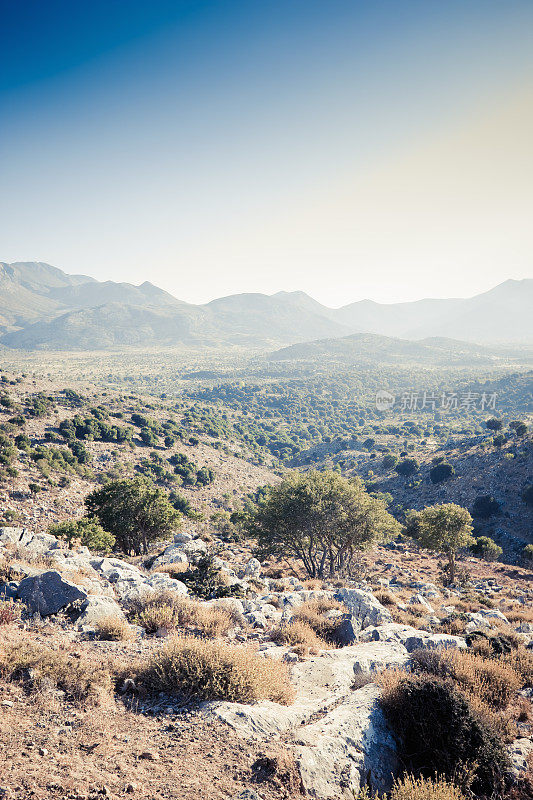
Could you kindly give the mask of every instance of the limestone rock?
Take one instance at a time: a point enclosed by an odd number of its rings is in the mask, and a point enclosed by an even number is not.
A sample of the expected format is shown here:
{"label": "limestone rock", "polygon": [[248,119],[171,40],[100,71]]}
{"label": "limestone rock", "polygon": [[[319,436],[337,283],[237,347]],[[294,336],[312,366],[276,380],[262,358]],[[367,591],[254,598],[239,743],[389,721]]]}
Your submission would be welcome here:
{"label": "limestone rock", "polygon": [[376,685],[370,684],[352,693],[347,700],[322,718],[298,732],[295,754],[304,788],[309,797],[319,800],[351,800],[363,786],[369,785],[380,793],[390,789],[394,774],[399,767],[395,738],[378,704],[379,690]]}
{"label": "limestone rock", "polygon": [[57,571],[47,571],[35,576],[26,577],[20,582],[18,590],[18,597],[28,608],[32,612],[37,612],[43,616],[53,615],[75,602],[87,600],[87,593],[78,586],[66,580]]}
{"label": "limestone rock", "polygon": [[335,598],[346,606],[355,618],[359,621],[361,629],[371,626],[376,626],[385,623],[392,622],[392,617],[389,611],[369,592],[358,589],[341,588],[335,593]]}
{"label": "limestone rock", "polygon": [[76,621],[77,627],[93,627],[99,622],[107,617],[112,617],[117,618],[122,621],[126,621],[124,613],[118,604],[112,598],[99,596],[89,596],[81,606],[81,614]]}

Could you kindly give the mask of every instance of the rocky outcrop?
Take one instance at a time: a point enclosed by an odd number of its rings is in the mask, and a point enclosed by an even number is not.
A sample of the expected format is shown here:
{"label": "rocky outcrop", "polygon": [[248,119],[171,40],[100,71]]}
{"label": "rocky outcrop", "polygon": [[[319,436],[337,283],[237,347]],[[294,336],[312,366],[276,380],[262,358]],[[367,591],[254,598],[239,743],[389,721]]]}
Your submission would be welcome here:
{"label": "rocky outcrop", "polygon": [[447,634],[422,631],[410,626],[397,623],[390,623],[365,629],[360,636],[361,641],[390,643],[399,642],[409,653],[421,648],[432,649],[446,648],[465,649],[467,645],[465,640],[461,637]]}
{"label": "rocky outcrop", "polygon": [[392,622],[392,617],[389,611],[369,592],[360,589],[342,588],[335,593],[335,599],[343,603],[358,621],[361,629],[371,626],[380,625],[384,623]]}
{"label": "rocky outcrop", "polygon": [[324,717],[303,728],[294,747],[294,751],[304,788],[308,796],[320,800],[352,800],[363,786],[368,785],[380,793],[390,789],[394,775],[400,767],[397,752],[396,741],[379,705],[379,690],[376,685],[370,684],[356,691],[341,704]]}
{"label": "rocky outcrop", "polygon": [[26,577],[19,583],[17,595],[18,599],[25,604],[32,613],[38,613],[42,616],[47,616],[55,614],[76,602],[81,602],[87,600],[87,593],[77,585],[64,579],[58,571],[47,571],[35,576]]}
{"label": "rocky outcrop", "polygon": [[99,596],[89,596],[84,602],[81,607],[81,615],[77,618],[76,623],[79,628],[92,628],[104,619],[112,617],[121,621],[127,621],[124,613],[118,604],[112,598]]}
{"label": "rocky outcrop", "polygon": [[[373,683],[354,691],[353,686],[356,675],[405,665],[409,654],[401,644],[372,642],[324,652],[317,656],[291,666],[291,677],[296,689],[296,697],[292,706],[281,706],[275,703],[264,701],[254,705],[220,702],[203,704],[202,711],[206,716],[224,721],[246,738],[264,741],[281,738],[294,752],[308,796],[321,800],[336,798],[350,798],[367,779],[379,790],[389,787],[396,764],[396,750],[393,736],[379,709],[377,688]],[[287,648],[273,647],[263,652],[266,657],[284,657]]]}

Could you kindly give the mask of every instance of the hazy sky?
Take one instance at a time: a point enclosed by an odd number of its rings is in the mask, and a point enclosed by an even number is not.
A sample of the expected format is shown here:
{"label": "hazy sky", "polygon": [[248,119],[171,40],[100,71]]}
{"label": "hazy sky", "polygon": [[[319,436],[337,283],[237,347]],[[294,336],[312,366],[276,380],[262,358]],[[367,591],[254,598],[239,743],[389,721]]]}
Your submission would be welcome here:
{"label": "hazy sky", "polygon": [[197,303],[234,292],[302,289],[333,307],[366,297],[389,302],[432,296],[469,296],[509,278],[533,277],[533,0],[320,0],[186,2],[164,0],[4,0],[0,4],[1,92],[0,261],[40,260],[101,279],[156,283],[182,299]]}

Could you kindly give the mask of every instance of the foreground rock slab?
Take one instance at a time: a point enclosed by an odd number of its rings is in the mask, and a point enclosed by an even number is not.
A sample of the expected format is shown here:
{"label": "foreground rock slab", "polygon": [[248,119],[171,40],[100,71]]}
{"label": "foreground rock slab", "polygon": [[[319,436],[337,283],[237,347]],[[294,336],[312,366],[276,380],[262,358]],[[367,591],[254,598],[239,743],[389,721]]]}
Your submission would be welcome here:
{"label": "foreground rock slab", "polygon": [[87,593],[77,585],[66,580],[56,571],[47,571],[35,576],[24,578],[19,584],[17,596],[28,608],[33,613],[38,613],[42,616],[47,616],[55,614],[73,603],[87,600]]}
{"label": "foreground rock slab", "polygon": [[382,793],[390,789],[394,773],[400,768],[395,739],[379,705],[379,689],[374,683],[353,692],[344,702],[322,718],[304,728],[296,734],[298,738],[294,750],[304,788],[308,796],[320,800],[352,800],[363,786],[368,785]]}
{"label": "foreground rock slab", "polygon": [[[392,771],[397,767],[394,738],[382,714],[377,701],[379,690],[375,684],[370,683],[357,691],[352,688],[357,675],[375,672],[388,668],[401,668],[409,658],[406,648],[399,643],[371,642],[328,651],[292,666],[291,677],[296,690],[296,698],[291,707],[265,701],[252,705],[226,702],[204,703],[201,711],[209,717],[224,721],[246,738],[264,740],[280,739],[295,755],[308,796],[320,800],[352,798],[368,777],[372,786],[381,791],[390,787]],[[266,654],[272,657],[277,649],[279,656],[285,652],[284,648],[273,648]]]}

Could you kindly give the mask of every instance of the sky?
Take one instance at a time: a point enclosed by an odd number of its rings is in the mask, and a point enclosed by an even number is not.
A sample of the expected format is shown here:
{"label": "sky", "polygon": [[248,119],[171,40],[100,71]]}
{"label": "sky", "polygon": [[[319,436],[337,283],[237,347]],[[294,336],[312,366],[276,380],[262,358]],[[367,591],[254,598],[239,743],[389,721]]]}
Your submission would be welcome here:
{"label": "sky", "polygon": [[201,303],[233,293],[303,290],[331,307],[366,298],[388,303],[431,297],[467,297],[511,278],[533,277],[533,2],[529,0],[268,0],[184,2],[172,0],[0,0],[0,261],[39,260],[102,280],[155,283],[186,302]]}

